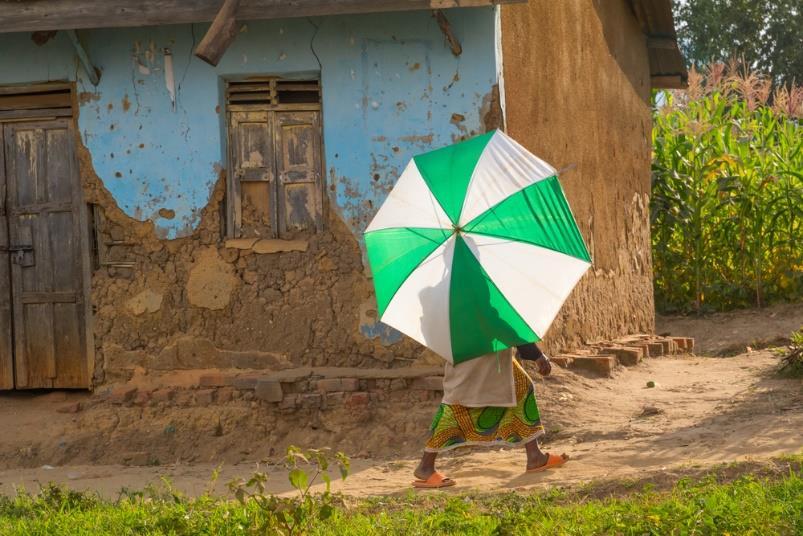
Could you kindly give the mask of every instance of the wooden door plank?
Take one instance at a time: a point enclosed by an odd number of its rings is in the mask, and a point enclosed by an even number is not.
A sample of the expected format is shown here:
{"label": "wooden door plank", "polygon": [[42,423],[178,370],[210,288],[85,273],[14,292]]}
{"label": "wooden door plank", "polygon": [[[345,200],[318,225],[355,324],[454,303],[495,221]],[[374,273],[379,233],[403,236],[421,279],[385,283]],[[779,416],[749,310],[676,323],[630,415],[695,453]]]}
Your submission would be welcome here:
{"label": "wooden door plank", "polygon": [[12,325],[10,265],[10,255],[2,250],[8,246],[8,232],[6,210],[6,175],[4,141],[4,129],[0,126],[0,390],[14,389],[14,375],[12,345]]}
{"label": "wooden door plank", "polygon": [[292,235],[293,233],[314,231],[322,228],[322,197],[323,191],[320,119],[320,113],[315,111],[296,111],[292,112],[275,112],[274,138],[276,143],[278,187],[279,230],[282,235]]}

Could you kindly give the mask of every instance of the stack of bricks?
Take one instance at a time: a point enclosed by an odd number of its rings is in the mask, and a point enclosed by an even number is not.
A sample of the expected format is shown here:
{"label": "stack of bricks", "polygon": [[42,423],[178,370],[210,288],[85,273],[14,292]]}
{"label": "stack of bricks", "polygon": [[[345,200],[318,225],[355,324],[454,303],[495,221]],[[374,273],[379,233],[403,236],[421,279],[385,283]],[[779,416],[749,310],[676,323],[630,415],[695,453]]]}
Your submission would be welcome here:
{"label": "stack of bricks", "polygon": [[552,357],[552,361],[562,367],[585,372],[599,376],[608,377],[612,376],[614,370],[618,365],[629,366],[636,366],[645,358],[654,358],[673,355],[694,353],[694,339],[681,337],[660,337],[649,335],[632,335],[609,342],[592,343],[586,348]]}

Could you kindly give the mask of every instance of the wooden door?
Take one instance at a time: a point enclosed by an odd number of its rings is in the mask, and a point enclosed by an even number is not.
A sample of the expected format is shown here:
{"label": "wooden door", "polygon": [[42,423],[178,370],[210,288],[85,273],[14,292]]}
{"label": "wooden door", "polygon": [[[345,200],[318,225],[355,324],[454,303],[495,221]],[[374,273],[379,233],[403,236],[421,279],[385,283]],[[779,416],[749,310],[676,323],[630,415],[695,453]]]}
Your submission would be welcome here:
{"label": "wooden door", "polygon": [[86,214],[81,201],[80,186],[74,149],[74,134],[71,119],[8,123],[4,128],[6,211],[9,251],[5,256],[10,265],[10,288],[13,316],[12,324],[15,386],[19,389],[42,388],[87,388],[90,384],[91,347],[89,343],[87,298],[88,284],[88,250]]}
{"label": "wooden door", "polygon": [[277,158],[278,192],[278,214],[279,232],[281,236],[291,235],[296,232],[320,230],[322,222],[322,175],[320,111],[288,111],[276,112],[274,134]]}

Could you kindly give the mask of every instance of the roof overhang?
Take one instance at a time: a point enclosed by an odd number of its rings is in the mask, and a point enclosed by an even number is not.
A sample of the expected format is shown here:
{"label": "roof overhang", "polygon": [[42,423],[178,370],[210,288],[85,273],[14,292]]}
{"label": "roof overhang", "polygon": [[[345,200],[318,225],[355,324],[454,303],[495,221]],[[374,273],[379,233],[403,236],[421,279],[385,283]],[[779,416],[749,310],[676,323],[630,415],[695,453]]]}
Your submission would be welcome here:
{"label": "roof overhang", "polygon": [[672,0],[629,0],[633,12],[646,36],[646,42],[649,58],[651,86],[655,88],[681,89],[688,86],[688,74],[683,56],[679,50],[672,11]]}
{"label": "roof overhang", "polygon": [[[98,28],[147,26],[169,24],[211,22],[220,10],[224,0],[2,0],[0,10],[0,33],[38,31],[68,30]],[[463,7],[479,7],[511,3],[522,3],[528,0],[241,0],[236,13],[237,21],[383,12],[414,10],[444,9]]]}

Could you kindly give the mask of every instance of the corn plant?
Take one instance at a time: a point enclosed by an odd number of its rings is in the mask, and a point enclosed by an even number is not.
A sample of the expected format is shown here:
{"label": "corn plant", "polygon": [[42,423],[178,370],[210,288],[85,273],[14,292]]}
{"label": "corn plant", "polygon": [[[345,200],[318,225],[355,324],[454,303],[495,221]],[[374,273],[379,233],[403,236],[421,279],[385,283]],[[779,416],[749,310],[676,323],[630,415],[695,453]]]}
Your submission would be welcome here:
{"label": "corn plant", "polygon": [[651,215],[656,301],[659,310],[667,312],[720,310],[754,305],[759,307],[774,301],[803,298],[803,127],[798,123],[803,113],[803,88],[795,86],[770,93],[770,82],[754,73],[740,72],[735,62],[728,67],[721,64],[712,65],[704,76],[691,70],[688,92],[667,92],[654,114]]}

